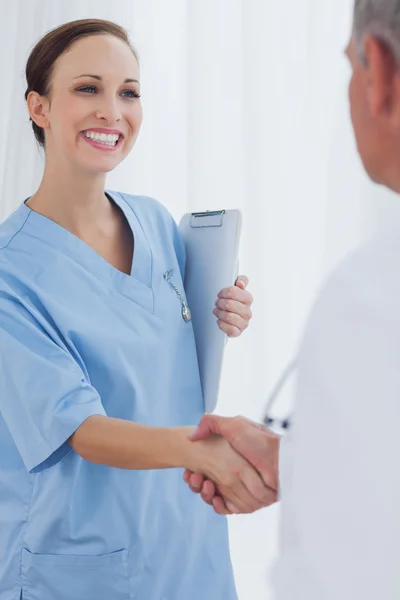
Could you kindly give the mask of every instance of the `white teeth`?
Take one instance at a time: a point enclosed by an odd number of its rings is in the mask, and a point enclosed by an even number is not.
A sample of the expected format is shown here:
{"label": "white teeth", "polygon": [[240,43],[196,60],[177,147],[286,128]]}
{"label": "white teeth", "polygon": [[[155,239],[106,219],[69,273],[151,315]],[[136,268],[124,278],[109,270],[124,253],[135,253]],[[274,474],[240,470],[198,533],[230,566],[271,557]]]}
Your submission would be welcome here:
{"label": "white teeth", "polygon": [[118,141],[120,136],[117,134],[108,134],[96,132],[88,131],[84,132],[85,137],[109,146],[115,146]]}

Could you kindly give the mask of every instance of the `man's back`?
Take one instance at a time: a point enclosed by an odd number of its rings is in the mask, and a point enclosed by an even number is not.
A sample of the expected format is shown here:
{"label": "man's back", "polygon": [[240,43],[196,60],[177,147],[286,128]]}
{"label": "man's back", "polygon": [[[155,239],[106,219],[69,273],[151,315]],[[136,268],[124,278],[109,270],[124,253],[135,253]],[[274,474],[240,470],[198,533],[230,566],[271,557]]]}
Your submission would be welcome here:
{"label": "man's back", "polygon": [[398,432],[400,417],[400,231],[369,244],[342,263],[324,287],[312,311],[300,349],[297,397],[292,429],[281,449],[281,471],[283,539],[281,556],[275,573],[278,600],[306,599],[311,600],[374,600],[378,599],[393,600],[400,598],[400,472],[398,466],[400,443]]}

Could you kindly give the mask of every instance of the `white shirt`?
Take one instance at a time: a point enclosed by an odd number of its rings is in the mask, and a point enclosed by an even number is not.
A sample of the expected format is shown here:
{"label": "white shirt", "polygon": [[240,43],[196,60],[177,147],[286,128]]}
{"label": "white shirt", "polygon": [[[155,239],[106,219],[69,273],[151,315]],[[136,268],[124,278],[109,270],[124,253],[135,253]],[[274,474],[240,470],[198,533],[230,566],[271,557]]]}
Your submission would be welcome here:
{"label": "white shirt", "polygon": [[400,233],[396,232],[364,247],[342,263],[323,288],[311,314],[300,349],[297,396],[292,428],[282,445],[281,456],[282,535],[281,555],[275,571],[276,600],[400,600],[400,277]]}

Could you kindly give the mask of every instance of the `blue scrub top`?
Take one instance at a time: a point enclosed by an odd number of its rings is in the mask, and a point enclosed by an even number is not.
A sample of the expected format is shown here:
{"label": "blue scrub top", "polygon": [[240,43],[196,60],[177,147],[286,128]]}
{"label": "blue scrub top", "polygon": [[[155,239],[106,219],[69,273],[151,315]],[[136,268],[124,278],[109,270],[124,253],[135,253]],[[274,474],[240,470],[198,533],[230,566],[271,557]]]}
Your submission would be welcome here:
{"label": "blue scrub top", "polygon": [[119,271],[78,238],[59,225],[22,204],[0,229],[0,600],[32,600],[236,600],[229,550],[226,518],[220,517],[182,482],[182,470],[130,471],[89,463],[72,450],[66,441],[88,416],[100,414],[155,426],[180,426],[198,423],[204,411],[192,325],[182,319],[180,300],[163,275],[169,270],[177,287],[183,291],[182,275],[185,267],[184,246],[172,217],[159,203],[151,199],[112,192],[106,192],[125,214],[134,236],[134,257],[130,276]]}

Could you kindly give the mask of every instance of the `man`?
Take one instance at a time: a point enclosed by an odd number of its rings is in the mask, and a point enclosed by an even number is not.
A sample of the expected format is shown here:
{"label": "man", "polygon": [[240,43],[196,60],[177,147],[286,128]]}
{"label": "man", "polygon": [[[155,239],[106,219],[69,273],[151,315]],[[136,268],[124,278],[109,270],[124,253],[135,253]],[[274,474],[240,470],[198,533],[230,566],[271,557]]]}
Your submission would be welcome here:
{"label": "man", "polygon": [[[392,232],[355,253],[340,265],[323,288],[311,313],[300,348],[298,364],[298,387],[292,425],[280,451],[280,483],[282,503],[282,552],[275,571],[277,600],[398,600],[400,596],[400,397],[400,232]],[[353,70],[349,93],[352,120],[360,156],[371,179],[400,194],[400,0],[355,0],[353,33],[346,52]],[[280,441],[245,420],[206,416],[192,439],[199,439],[211,433],[221,434],[259,470],[272,489],[277,488],[276,469]],[[219,513],[226,510],[223,500],[216,495],[212,484],[186,472],[185,478]]]}

